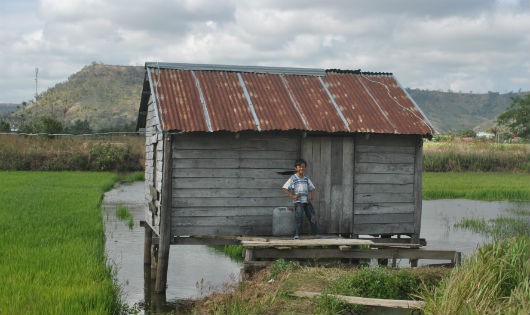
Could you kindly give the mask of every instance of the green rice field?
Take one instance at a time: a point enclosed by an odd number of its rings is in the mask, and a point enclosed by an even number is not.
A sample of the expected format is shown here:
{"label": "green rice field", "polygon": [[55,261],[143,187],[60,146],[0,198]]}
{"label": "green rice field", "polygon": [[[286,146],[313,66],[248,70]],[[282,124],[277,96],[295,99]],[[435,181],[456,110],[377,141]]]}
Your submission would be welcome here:
{"label": "green rice field", "polygon": [[118,314],[121,308],[119,289],[113,282],[112,270],[107,266],[104,249],[104,231],[100,204],[104,192],[112,187],[119,177],[111,173],[81,172],[0,172],[0,277],[2,281],[0,288],[0,314]]}
{"label": "green rice field", "polygon": [[423,174],[423,199],[429,200],[436,199],[466,199],[492,201],[499,201],[503,200],[516,201],[530,201],[530,174],[526,173],[496,173],[474,172],[447,172],[441,173],[427,172]]}

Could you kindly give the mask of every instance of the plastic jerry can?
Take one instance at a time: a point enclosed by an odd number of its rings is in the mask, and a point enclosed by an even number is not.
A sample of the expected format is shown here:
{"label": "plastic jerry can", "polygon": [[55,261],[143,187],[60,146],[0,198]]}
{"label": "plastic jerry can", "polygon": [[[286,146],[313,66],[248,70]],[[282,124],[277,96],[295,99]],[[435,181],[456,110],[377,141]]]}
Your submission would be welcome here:
{"label": "plastic jerry can", "polygon": [[295,229],[295,216],[294,212],[287,207],[278,207],[273,210],[273,220],[272,232],[273,236],[279,236],[294,235]]}

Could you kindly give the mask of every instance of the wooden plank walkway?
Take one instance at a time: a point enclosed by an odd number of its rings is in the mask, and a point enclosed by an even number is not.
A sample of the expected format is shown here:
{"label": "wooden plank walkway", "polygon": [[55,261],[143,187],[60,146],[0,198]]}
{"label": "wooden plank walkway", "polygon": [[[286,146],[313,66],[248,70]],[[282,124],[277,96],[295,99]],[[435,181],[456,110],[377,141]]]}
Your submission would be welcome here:
{"label": "wooden plank walkway", "polygon": [[298,246],[313,246],[313,241],[322,244],[327,243],[333,245],[369,245],[374,246],[378,245],[382,247],[386,244],[396,246],[400,244],[405,247],[419,247],[427,245],[425,239],[420,239],[419,244],[412,244],[408,238],[359,238],[355,239],[339,238],[335,236],[325,236],[322,238],[305,238],[298,240],[293,240],[292,238],[282,237],[261,237],[257,236],[253,237],[229,236],[202,236],[179,236],[173,237],[172,244],[192,245],[193,244],[243,244],[247,244],[248,247],[253,247],[252,244],[267,244],[269,245],[274,244],[278,245],[291,243]]}
{"label": "wooden plank walkway", "polygon": [[331,246],[335,247],[342,246],[365,246],[381,248],[386,247],[418,248],[422,245],[418,243],[407,243],[402,240],[398,242],[394,241],[388,241],[392,239],[383,239],[379,240],[371,239],[356,239],[334,238],[328,238],[320,239],[301,239],[297,240],[289,239],[279,239],[257,240],[241,240],[241,244],[246,248],[263,248],[286,247],[322,247]]}
{"label": "wooden plank walkway", "polygon": [[[425,306],[425,302],[421,301],[411,300],[403,300],[385,299],[369,298],[349,296],[342,295],[328,294],[328,295],[336,298],[347,303],[354,304],[373,306],[386,307],[394,308],[417,309],[421,309]],[[309,298],[320,296],[323,293],[304,291],[296,291],[291,294],[291,296]]]}
{"label": "wooden plank walkway", "polygon": [[461,264],[461,252],[449,250],[428,250],[420,248],[424,242],[416,243],[410,243],[410,239],[388,239],[384,238],[378,239],[349,239],[341,238],[307,239],[296,240],[283,238],[254,239],[240,239],[241,244],[244,248],[245,265],[252,269],[252,265],[256,266],[263,265],[262,261],[270,261],[278,259],[308,260],[321,259],[372,259],[385,260],[392,259],[392,266],[396,266],[397,259],[406,259],[410,261],[412,267],[416,267],[419,259],[426,259],[447,261],[453,266]]}

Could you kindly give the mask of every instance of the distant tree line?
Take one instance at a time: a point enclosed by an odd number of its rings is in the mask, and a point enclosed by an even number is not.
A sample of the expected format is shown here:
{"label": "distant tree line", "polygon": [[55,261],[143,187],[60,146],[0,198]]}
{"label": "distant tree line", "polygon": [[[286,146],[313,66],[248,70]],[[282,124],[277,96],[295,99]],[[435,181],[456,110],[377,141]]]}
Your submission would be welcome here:
{"label": "distant tree line", "polygon": [[[100,129],[96,131],[92,128],[88,120],[84,119],[85,120],[76,119],[73,123],[66,125],[56,118],[48,115],[41,116],[38,116],[34,118],[22,120],[18,123],[17,133],[38,134],[63,134],[61,133],[70,134],[89,134],[97,132],[134,132],[136,128],[136,122],[131,122],[113,127]],[[11,132],[11,124],[7,120],[0,118],[0,132]]]}

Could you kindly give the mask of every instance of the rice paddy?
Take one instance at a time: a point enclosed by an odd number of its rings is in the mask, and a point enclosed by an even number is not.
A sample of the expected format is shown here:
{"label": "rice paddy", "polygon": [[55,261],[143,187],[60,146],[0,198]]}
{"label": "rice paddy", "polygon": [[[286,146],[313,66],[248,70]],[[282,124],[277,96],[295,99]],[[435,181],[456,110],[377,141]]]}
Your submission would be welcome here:
{"label": "rice paddy", "polygon": [[0,314],[119,314],[121,307],[119,288],[113,283],[113,271],[107,265],[104,250],[104,232],[100,204],[104,191],[110,189],[117,180],[117,176],[110,173],[52,172],[0,172],[0,253],[0,277],[2,281],[0,288]]}
{"label": "rice paddy", "polygon": [[530,201],[530,174],[522,173],[495,173],[469,172],[455,173],[451,172],[441,173],[425,172],[423,175],[423,199],[429,200],[438,199],[465,199],[491,201],[501,201],[505,200],[514,201]]}

